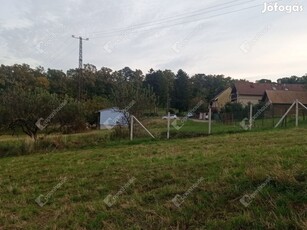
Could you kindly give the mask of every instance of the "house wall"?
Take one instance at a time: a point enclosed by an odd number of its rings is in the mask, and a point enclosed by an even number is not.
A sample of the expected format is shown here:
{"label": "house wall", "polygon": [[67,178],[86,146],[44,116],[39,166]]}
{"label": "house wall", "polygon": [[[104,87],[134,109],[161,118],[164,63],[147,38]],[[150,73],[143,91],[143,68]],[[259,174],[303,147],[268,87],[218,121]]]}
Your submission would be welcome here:
{"label": "house wall", "polygon": [[243,104],[244,105],[248,105],[250,103],[254,104],[254,105],[259,103],[259,102],[262,98],[262,96],[251,96],[239,95],[239,97],[238,97],[236,102],[239,103]]}
{"label": "house wall", "polygon": [[225,106],[226,103],[231,102],[231,93],[232,89],[230,87],[228,88],[221,93],[217,98],[217,100],[213,102],[212,107],[217,109],[218,111]]}

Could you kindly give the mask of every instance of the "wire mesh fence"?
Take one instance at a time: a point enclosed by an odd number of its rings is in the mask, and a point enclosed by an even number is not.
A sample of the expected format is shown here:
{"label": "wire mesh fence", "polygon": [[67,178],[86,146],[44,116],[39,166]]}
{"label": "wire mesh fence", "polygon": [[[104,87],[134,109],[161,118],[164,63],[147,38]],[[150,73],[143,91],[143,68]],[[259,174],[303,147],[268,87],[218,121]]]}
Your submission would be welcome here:
{"label": "wire mesh fence", "polygon": [[[307,109],[299,105],[296,108],[295,104],[290,110],[290,104],[280,105],[275,105],[267,103],[267,104],[248,106],[238,109],[233,109],[230,111],[213,111],[211,115],[211,131],[208,116],[205,116],[197,114],[193,117],[179,117],[176,119],[170,119],[170,124],[168,130],[168,123],[167,119],[157,118],[158,117],[152,118],[140,119],[146,128],[158,139],[193,137],[222,134],[225,133],[236,133],[252,131],[270,130],[276,128],[291,128],[296,127],[297,122],[299,127],[307,126]],[[138,124],[134,124],[134,137],[139,138],[150,138],[147,132]]]}

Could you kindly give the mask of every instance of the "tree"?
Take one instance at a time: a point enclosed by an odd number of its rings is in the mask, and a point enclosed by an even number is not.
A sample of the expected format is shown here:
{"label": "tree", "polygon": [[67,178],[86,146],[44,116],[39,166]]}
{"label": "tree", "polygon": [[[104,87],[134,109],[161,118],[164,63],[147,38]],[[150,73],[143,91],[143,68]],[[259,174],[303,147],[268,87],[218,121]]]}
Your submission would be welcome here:
{"label": "tree", "polygon": [[168,113],[170,111],[170,107],[171,101],[172,100],[171,95],[173,95],[174,87],[175,78],[175,74],[170,70],[164,70],[163,73],[163,75],[165,79],[167,85],[166,102],[167,100],[166,109],[166,113]]}
{"label": "tree", "polygon": [[[68,94],[72,97],[77,99],[80,99],[82,98],[81,92],[80,90],[80,98],[79,98],[79,82],[80,84],[80,88],[82,83],[81,74],[79,69],[70,69],[67,71],[68,85]],[[80,89],[81,90],[81,88]]]}
{"label": "tree", "polygon": [[130,67],[126,67],[121,70],[119,70],[117,75],[118,77],[118,81],[121,82],[130,82],[134,84],[139,87],[140,86],[142,85],[144,77],[141,70],[136,70],[134,71],[129,68]]}
{"label": "tree", "polygon": [[104,67],[102,67],[98,72],[97,70],[97,75],[95,85],[95,90],[96,90],[95,94],[96,96],[100,96],[106,98],[110,98],[111,95],[113,90],[114,90],[115,82],[116,82],[115,78],[112,73],[112,70],[108,68]]}
{"label": "tree", "polygon": [[135,86],[132,82],[122,82],[121,84],[117,84],[112,95],[112,99],[113,105],[118,109],[116,110],[122,112],[130,129],[130,118],[132,114],[138,118],[141,118],[146,112],[150,112],[154,110],[156,105],[156,96],[150,88],[143,88],[139,86]]}
{"label": "tree", "polygon": [[94,97],[96,93],[96,89],[95,91],[96,85],[95,86],[97,75],[97,71],[96,66],[89,64],[85,64],[82,76],[82,86],[83,90],[82,94],[83,96],[82,98],[86,100],[86,99],[90,99]]}
{"label": "tree", "polygon": [[197,74],[193,76],[192,76],[191,80],[192,94],[192,98],[199,97],[201,97],[208,102],[212,100],[216,95],[231,85],[232,81],[230,77],[225,78],[224,75],[213,75]]}
{"label": "tree", "polygon": [[53,121],[55,124],[59,124],[59,130],[64,133],[70,133],[84,131],[86,128],[86,124],[85,113],[84,104],[83,104],[72,98],[66,98],[65,100],[67,101],[66,105],[60,110],[58,114]]}
{"label": "tree", "polygon": [[300,78],[296,76],[291,76],[290,78],[288,77],[282,78],[277,80],[278,83],[281,84],[291,84],[300,83]]}
{"label": "tree", "polygon": [[37,89],[33,91],[23,91],[25,90],[15,88],[11,91],[7,91],[2,95],[0,103],[0,108],[6,108],[4,119],[1,120],[2,124],[1,125],[9,129],[15,133],[18,127],[22,129],[23,132],[35,140],[38,129],[35,123],[37,122],[39,118],[45,118],[49,116],[56,107],[58,103],[58,99],[56,95],[51,95],[46,91],[42,89]]}
{"label": "tree", "polygon": [[256,81],[258,83],[272,83],[272,81],[268,79],[261,79]]}
{"label": "tree", "polygon": [[144,82],[144,86],[146,87],[150,87],[153,91],[157,97],[158,101],[158,104],[163,107],[165,107],[167,103],[168,89],[168,84],[167,80],[164,76],[163,72],[161,70],[155,71],[151,69],[149,73],[147,74],[146,75]]}
{"label": "tree", "polygon": [[63,95],[67,94],[71,96],[72,96],[72,92],[69,91],[69,81],[66,75],[63,71],[59,70],[52,69],[48,69],[46,74],[49,82],[49,92],[51,93],[55,93],[63,96]]}
{"label": "tree", "polygon": [[179,70],[175,78],[173,95],[172,100],[172,107],[173,107],[179,110],[179,112],[187,111],[189,107],[190,89],[190,84],[188,75],[182,70]]}
{"label": "tree", "polygon": [[1,91],[10,90],[14,88],[19,88],[25,90],[32,90],[39,86],[41,86],[38,82],[36,78],[37,77],[43,77],[44,75],[40,71],[40,69],[35,70],[31,69],[29,65],[23,64],[24,65],[20,65],[14,64],[16,65],[10,66],[1,65],[0,70],[0,83]]}

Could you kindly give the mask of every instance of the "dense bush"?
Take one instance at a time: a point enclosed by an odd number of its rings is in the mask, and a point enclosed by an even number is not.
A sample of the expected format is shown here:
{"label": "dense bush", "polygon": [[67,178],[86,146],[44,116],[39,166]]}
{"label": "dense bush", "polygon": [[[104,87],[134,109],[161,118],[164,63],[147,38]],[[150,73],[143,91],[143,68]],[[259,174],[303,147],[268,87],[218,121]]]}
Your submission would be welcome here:
{"label": "dense bush", "polygon": [[249,111],[249,106],[245,106],[240,103],[231,103],[229,102],[222,108],[220,113],[221,113],[222,120],[226,118],[224,117],[227,117],[227,115],[231,115],[231,119],[236,120],[241,120],[246,117],[248,117]]}

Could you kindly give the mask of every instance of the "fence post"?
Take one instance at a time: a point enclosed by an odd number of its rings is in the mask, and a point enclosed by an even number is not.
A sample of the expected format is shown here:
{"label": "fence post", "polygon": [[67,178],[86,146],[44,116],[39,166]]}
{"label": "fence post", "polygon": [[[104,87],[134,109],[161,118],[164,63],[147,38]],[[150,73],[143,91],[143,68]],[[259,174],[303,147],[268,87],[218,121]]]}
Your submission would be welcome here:
{"label": "fence post", "polygon": [[133,115],[131,115],[130,120],[130,139],[132,142],[133,138]]}
{"label": "fence post", "polygon": [[209,110],[208,119],[209,119],[208,126],[208,133],[210,136],[211,132],[211,115],[212,111],[211,110],[211,106],[209,106]]}
{"label": "fence post", "polygon": [[282,121],[284,121],[284,120],[288,114],[289,113],[296,103],[296,101],[293,102],[293,103],[286,112],[275,126],[276,129],[278,127]]}
{"label": "fence post", "polygon": [[253,113],[252,115],[253,111],[253,106],[251,102],[250,104],[250,112],[249,116],[250,114],[249,123],[249,129],[251,130],[252,129],[253,119]]}
{"label": "fence post", "polygon": [[272,115],[273,127],[275,127],[274,113],[274,106],[273,103],[271,109],[272,107]]}
{"label": "fence post", "polygon": [[167,125],[167,139],[171,138],[170,137],[170,112],[168,112]]}
{"label": "fence post", "polygon": [[298,105],[298,101],[296,98],[296,127],[298,127],[298,122],[299,114]]}

